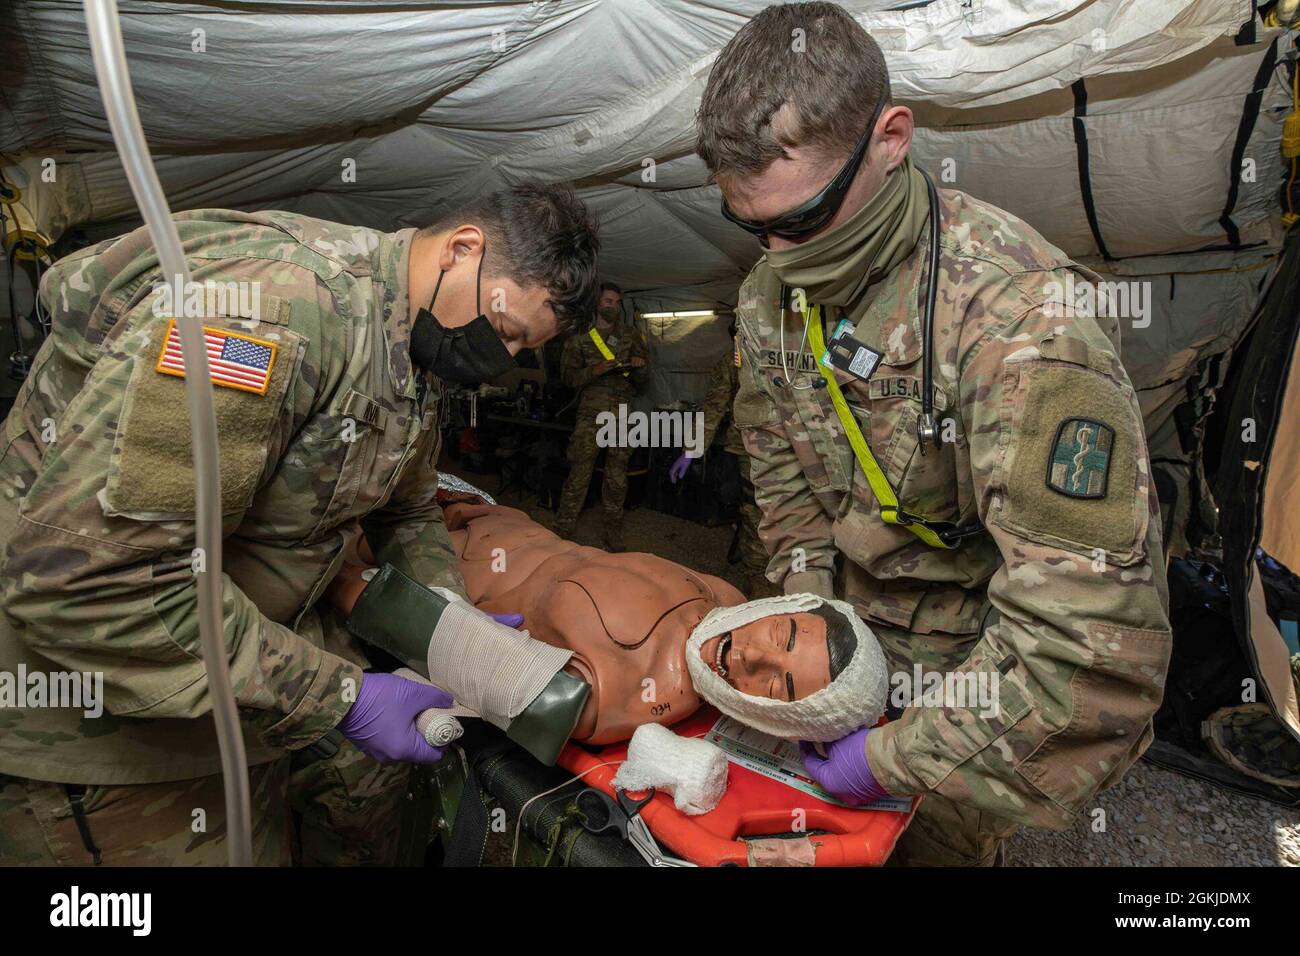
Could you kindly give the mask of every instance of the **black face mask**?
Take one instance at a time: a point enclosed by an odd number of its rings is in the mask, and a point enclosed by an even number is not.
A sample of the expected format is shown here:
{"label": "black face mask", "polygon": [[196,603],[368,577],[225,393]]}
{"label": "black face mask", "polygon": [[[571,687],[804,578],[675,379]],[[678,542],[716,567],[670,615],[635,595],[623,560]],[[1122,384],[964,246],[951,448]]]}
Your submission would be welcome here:
{"label": "black face mask", "polygon": [[432,311],[445,271],[441,270],[429,307],[419,311],[411,333],[411,355],[415,364],[441,379],[458,384],[475,385],[493,379],[515,367],[514,359],[481,309],[480,288],[484,249],[476,278],[476,317],[468,325],[449,329],[439,323]]}

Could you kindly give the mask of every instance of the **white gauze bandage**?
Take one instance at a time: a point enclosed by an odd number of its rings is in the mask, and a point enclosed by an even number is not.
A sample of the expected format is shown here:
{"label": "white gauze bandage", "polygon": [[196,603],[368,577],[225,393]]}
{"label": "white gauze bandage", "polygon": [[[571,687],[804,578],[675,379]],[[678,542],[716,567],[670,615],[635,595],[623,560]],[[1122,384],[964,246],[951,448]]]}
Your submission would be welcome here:
{"label": "white gauze bandage", "polygon": [[[434,747],[444,747],[458,739],[464,734],[464,727],[456,717],[463,716],[475,717],[479,715],[466,707],[453,703],[452,707],[443,709],[428,709],[417,715],[415,722],[416,728],[428,743]],[[435,686],[432,682],[412,669],[403,667],[393,671],[394,675],[430,686]]]}
{"label": "white gauze bandage", "polygon": [[497,622],[448,589],[433,588],[450,602],[439,618],[428,647],[426,662],[430,681],[452,694],[457,703],[468,708],[502,730],[536,698],[568,661],[572,652],[531,638],[526,631],[518,631]]}
{"label": "white gauze bandage", "polygon": [[[752,728],[780,738],[824,742],[836,740],[864,726],[873,725],[884,711],[888,689],[887,661],[874,634],[847,603],[810,594],[798,594],[755,600],[735,607],[714,609],[696,626],[687,642],[686,661],[696,693],[725,714]],[[838,611],[851,622],[858,642],[854,654],[839,675],[826,687],[796,701],[783,701],[741,693],[716,673],[699,655],[706,640],[771,615],[811,611],[824,604]]]}
{"label": "white gauze bandage", "polygon": [[614,778],[614,785],[626,790],[641,791],[654,788],[671,794],[678,810],[690,815],[699,815],[713,810],[725,794],[727,779],[727,762],[725,754],[716,746],[703,739],[685,738],[658,724],[644,724],[637,728],[630,741],[627,757]]}

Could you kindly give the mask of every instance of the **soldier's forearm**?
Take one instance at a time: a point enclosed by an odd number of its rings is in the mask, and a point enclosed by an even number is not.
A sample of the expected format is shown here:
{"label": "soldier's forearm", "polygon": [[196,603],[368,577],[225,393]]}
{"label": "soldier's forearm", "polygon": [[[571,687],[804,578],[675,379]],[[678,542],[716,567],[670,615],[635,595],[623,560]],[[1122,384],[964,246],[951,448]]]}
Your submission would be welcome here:
{"label": "soldier's forearm", "polygon": [[391,564],[413,579],[428,587],[444,587],[464,597],[466,592],[458,561],[442,516],[441,508],[435,503],[426,514],[397,521],[368,519],[364,523],[366,537],[379,564]]}
{"label": "soldier's forearm", "polygon": [[[1171,641],[1160,589],[1148,563],[1102,572],[1087,571],[1089,579],[1040,581],[1032,587],[1012,583],[1001,573],[989,592],[1005,611],[990,624],[966,661],[951,673],[935,676],[936,690],[928,697],[913,687],[914,706],[906,707],[903,717],[869,738],[868,753],[873,772],[888,791],[902,795],[933,790],[949,798],[1025,824],[1060,829],[1137,759],[1150,741],[1150,721],[1158,707]],[[1090,579],[1107,573],[1141,583],[1126,589]]]}
{"label": "soldier's forearm", "polygon": [[769,434],[753,435],[745,431],[745,445],[751,456],[751,478],[755,491],[755,501],[761,515],[757,531],[770,557],[767,572],[769,579],[782,583],[786,593],[797,593],[803,587],[822,589],[814,592],[833,597],[829,580],[834,567],[835,546],[831,522],[810,489],[792,452],[788,448],[776,449],[774,444],[766,440]]}
{"label": "soldier's forearm", "polygon": [[835,598],[833,570],[826,568],[816,569],[790,573],[785,576],[782,585],[784,593],[788,595],[793,594],[810,593],[825,598]]}
{"label": "soldier's forearm", "polygon": [[[57,577],[52,573],[25,573],[21,588],[15,575],[6,573],[3,601],[6,612],[24,625],[18,632],[31,648],[64,669],[104,674],[103,706],[116,717],[139,719],[184,719],[201,717],[210,712],[206,673],[199,649],[197,598],[188,556],[158,556],[147,574],[136,564],[117,566],[115,549],[105,543],[99,552],[87,551],[80,566]],[[310,744],[338,723],[352,704],[347,691],[360,685],[360,669],[312,644],[288,628],[264,617],[250,600],[227,576],[223,581],[224,627],[232,682],[244,722],[257,729],[266,745],[292,749]],[[39,550],[53,529],[29,528],[14,537]],[[18,549],[7,571],[23,566],[23,549]],[[87,613],[93,610],[95,624],[87,628]]]}

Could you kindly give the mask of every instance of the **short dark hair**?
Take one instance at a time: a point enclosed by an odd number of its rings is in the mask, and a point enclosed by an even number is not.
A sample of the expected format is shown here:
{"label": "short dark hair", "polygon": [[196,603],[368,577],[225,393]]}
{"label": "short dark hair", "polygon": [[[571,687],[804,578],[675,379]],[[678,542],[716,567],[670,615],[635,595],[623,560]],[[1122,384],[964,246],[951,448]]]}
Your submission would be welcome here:
{"label": "short dark hair", "polygon": [[830,676],[833,681],[848,665],[857,649],[857,637],[852,623],[841,612],[827,604],[822,604],[810,612],[826,620],[827,633],[826,637],[830,663]]}
{"label": "short dark hair", "polygon": [[597,305],[597,255],[599,247],[598,228],[595,218],[569,185],[530,181],[480,197],[422,230],[429,235],[467,223],[477,225],[487,236],[485,269],[523,285],[542,285],[547,289],[560,332],[566,331],[579,321],[585,322]]}
{"label": "short dark hair", "polygon": [[[696,150],[714,176],[759,174],[791,146],[813,146],[835,155],[849,153],[863,134],[880,100],[889,97],[889,80],[884,56],[875,40],[841,7],[829,1],[772,5],[755,16],[725,45],[712,68],[696,117]],[[774,129],[775,116],[787,103],[794,112],[795,128]]]}
{"label": "short dark hair", "polygon": [[622,289],[615,283],[607,280],[602,282],[600,286],[600,293],[602,294],[607,291],[612,291],[621,296],[623,295]]}

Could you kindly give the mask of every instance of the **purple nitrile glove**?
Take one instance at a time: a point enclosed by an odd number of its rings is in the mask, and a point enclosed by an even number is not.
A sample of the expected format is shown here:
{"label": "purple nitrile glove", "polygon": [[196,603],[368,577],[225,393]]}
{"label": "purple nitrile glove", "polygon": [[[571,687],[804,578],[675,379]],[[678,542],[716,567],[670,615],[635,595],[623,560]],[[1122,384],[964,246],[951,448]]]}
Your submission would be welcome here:
{"label": "purple nitrile glove", "polygon": [[809,742],[800,743],[806,769],[819,786],[845,803],[866,804],[890,796],[875,780],[866,755],[866,739],[872,728],[863,728],[824,747],[829,757],[822,758]]}
{"label": "purple nitrile glove", "polygon": [[516,630],[523,624],[524,618],[523,614],[490,613],[487,615],[498,623]]}
{"label": "purple nitrile glove", "polygon": [[686,475],[690,467],[692,460],[685,452],[672,463],[669,469],[668,473],[671,483],[675,483]]}
{"label": "purple nitrile glove", "polygon": [[444,709],[453,705],[452,695],[434,686],[416,682],[389,673],[366,673],[363,677],[357,699],[338,726],[341,733],[361,750],[383,764],[398,762],[429,764],[438,762],[443,757],[443,749],[430,746],[416,727],[415,718],[425,710],[433,708]]}

